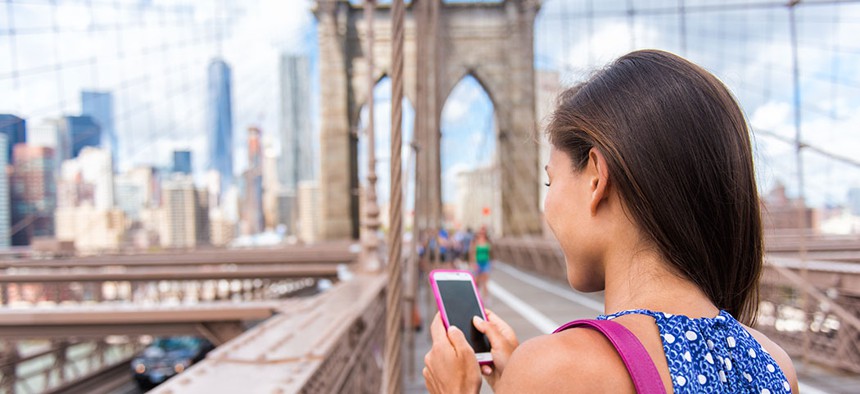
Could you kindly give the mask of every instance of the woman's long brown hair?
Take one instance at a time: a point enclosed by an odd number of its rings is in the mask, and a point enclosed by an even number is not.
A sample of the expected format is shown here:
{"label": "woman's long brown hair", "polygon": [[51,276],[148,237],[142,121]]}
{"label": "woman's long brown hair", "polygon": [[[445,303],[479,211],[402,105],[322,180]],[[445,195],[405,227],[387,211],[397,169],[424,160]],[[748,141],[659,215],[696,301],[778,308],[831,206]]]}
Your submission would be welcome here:
{"label": "woman's long brown hair", "polygon": [[674,54],[655,50],[642,50],[625,55],[596,73],[588,80],[563,92],[547,128],[548,137],[553,146],[569,154],[577,171],[586,165],[590,148],[597,148],[606,157],[611,182],[618,190],[627,212],[649,240],[678,273],[698,285],[718,308],[726,310],[743,323],[754,324],[758,306],[758,283],[762,268],[763,252],[762,228],[749,129],[744,115],[735,99],[724,84],[702,68]]}

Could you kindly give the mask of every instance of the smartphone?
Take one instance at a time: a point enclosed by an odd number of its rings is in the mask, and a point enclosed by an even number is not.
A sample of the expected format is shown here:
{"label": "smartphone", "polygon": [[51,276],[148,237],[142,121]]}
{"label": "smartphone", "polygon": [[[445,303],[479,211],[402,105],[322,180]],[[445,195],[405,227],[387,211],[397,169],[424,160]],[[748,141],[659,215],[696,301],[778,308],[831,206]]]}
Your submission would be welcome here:
{"label": "smartphone", "polygon": [[485,335],[477,330],[472,323],[472,317],[477,316],[486,320],[486,315],[472,275],[469,271],[451,270],[435,270],[430,272],[429,278],[443,322],[446,328],[453,325],[461,330],[474,351],[480,364],[492,364],[489,342]]}

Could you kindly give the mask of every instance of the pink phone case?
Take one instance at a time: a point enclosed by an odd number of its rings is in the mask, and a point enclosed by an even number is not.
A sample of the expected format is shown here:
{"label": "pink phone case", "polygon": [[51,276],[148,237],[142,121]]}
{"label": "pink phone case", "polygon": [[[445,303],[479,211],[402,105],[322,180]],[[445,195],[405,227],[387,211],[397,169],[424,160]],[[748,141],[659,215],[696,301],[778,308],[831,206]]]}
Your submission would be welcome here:
{"label": "pink phone case", "polygon": [[[481,318],[487,320],[486,314],[480,294],[478,293],[474,278],[471,272],[462,270],[454,270],[438,269],[430,272],[428,276],[441,317],[446,330],[449,326],[449,323],[446,314],[443,302],[442,302],[435,276],[436,273],[442,273],[446,272],[455,273],[464,273],[470,275],[472,287],[479,304],[480,309],[482,314]],[[479,364],[484,365],[491,365],[493,361],[479,361]]]}

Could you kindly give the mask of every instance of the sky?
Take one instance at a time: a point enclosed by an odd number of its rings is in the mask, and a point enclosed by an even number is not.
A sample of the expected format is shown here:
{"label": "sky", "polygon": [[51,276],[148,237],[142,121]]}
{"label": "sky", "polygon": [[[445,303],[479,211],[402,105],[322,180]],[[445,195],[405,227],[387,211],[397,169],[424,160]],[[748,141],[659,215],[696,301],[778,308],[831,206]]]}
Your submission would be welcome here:
{"label": "sky", "polygon": [[[113,91],[120,143],[120,170],[143,164],[168,165],[172,149],[191,149],[194,153],[194,170],[201,174],[206,167],[207,134],[205,128],[206,64],[215,57],[222,57],[232,66],[235,164],[237,174],[247,166],[246,130],[249,125],[260,125],[265,139],[274,141],[279,127],[277,70],[280,53],[304,54],[310,58],[314,71],[318,55],[311,0],[121,0],[117,2],[13,0],[0,8],[0,93],[0,112],[24,115],[31,127],[44,119],[79,113],[81,89]],[[777,137],[793,140],[795,132],[789,14],[784,1],[710,0],[685,0],[686,13],[678,13],[676,0],[654,0],[635,3],[631,14],[628,1],[544,0],[535,28],[535,68],[561,71],[562,85],[570,85],[620,55],[637,48],[660,48],[681,54],[719,76],[737,96],[755,131],[756,167],[763,192],[782,181],[794,196],[798,188],[794,148]],[[798,29],[802,139],[810,145],[858,161],[860,113],[860,55],[860,4],[802,5],[795,10]],[[443,107],[442,130],[443,200],[450,201],[455,194],[452,181],[459,170],[495,163],[495,145],[492,102],[475,79],[467,77],[455,88]],[[807,151],[803,154],[805,193],[812,206],[843,203],[849,187],[860,187],[859,167]],[[387,182],[387,161],[390,96],[383,80],[378,86],[376,116],[380,187]],[[312,73],[312,121],[318,134],[319,74]],[[406,132],[411,130],[411,119],[407,119]],[[750,9],[747,4],[766,5]]]}

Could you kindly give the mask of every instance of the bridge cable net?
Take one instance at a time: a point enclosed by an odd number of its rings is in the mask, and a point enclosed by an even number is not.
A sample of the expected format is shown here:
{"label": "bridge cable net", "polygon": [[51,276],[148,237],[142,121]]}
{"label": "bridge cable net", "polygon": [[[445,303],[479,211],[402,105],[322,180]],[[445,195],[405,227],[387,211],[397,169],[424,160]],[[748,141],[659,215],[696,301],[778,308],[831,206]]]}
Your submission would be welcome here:
{"label": "bridge cable net", "polygon": [[[656,48],[678,53],[718,75],[736,96],[747,115],[752,130],[756,168],[768,244],[783,244],[790,239],[800,263],[798,276],[776,265],[773,273],[793,289],[794,301],[778,294],[772,282],[763,283],[763,322],[785,326],[792,320],[771,306],[802,313],[808,328],[800,332],[802,346],[789,350],[797,355],[822,354],[851,347],[857,361],[858,346],[845,346],[844,339],[822,341],[824,335],[834,336],[832,326],[841,324],[840,338],[850,337],[860,330],[853,315],[858,313],[858,294],[848,289],[814,283],[806,252],[821,254],[818,238],[843,236],[847,252],[855,253],[860,224],[860,161],[854,158],[860,145],[855,126],[860,123],[860,84],[855,71],[860,63],[860,50],[850,38],[860,36],[860,1],[791,1],[729,2],[680,0],[643,2],[622,1],[604,2],[573,0],[550,0],[544,2],[535,26],[535,63],[538,71],[551,71],[559,74],[559,90],[588,78],[593,70],[634,49]],[[791,341],[797,340],[771,326],[767,334]]]}

